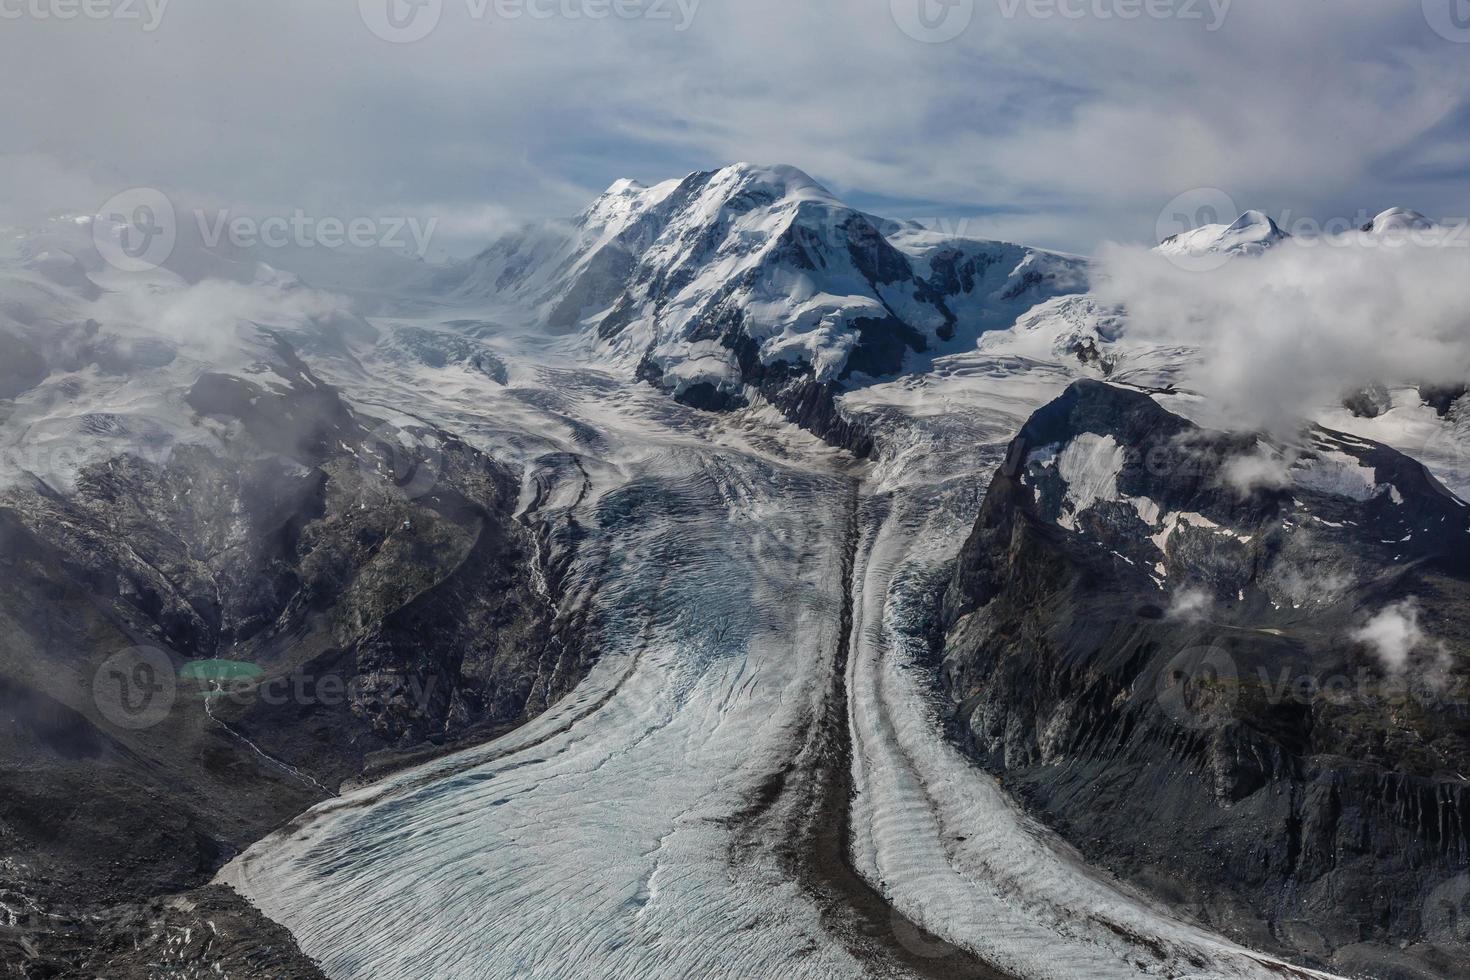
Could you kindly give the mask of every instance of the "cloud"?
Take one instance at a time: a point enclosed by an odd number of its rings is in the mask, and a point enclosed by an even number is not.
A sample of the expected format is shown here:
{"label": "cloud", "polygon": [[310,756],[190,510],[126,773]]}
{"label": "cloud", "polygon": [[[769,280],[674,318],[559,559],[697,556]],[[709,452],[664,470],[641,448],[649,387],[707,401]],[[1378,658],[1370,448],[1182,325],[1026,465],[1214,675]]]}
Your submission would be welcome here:
{"label": "cloud", "polygon": [[1221,465],[1220,478],[1242,498],[1248,497],[1258,489],[1278,489],[1291,485],[1290,461],[1285,455],[1274,450],[1259,441],[1251,454],[1231,457]]}
{"label": "cloud", "polygon": [[118,281],[102,301],[102,310],[109,323],[133,324],[156,336],[162,336],[199,357],[216,360],[230,357],[239,347],[239,330],[243,324],[257,324],[269,328],[299,329],[304,326],[351,316],[348,301],[338,295],[297,285],[267,282],[245,283],[222,279],[208,279],[194,284],[183,284],[171,289],[154,289],[147,284]]}
{"label": "cloud", "polygon": [[[1210,272],[1187,271],[1152,251],[1134,247],[1108,247],[1101,252],[1097,288],[1101,300],[1127,307],[1131,338],[1197,347],[1201,353],[1188,383],[1210,397],[1232,423],[1288,434],[1306,416],[1371,383],[1458,383],[1470,379],[1470,334],[1466,320],[1470,304],[1470,278],[1464,275],[1470,240],[1439,246],[1372,247],[1358,239],[1340,244],[1285,242],[1261,256],[1238,258]],[[1235,469],[1241,479],[1270,476],[1270,464],[1243,462]]]}
{"label": "cloud", "polygon": [[1442,669],[1448,662],[1448,652],[1442,644],[1432,643],[1420,624],[1420,610],[1416,599],[1410,598],[1385,608],[1374,616],[1361,628],[1353,632],[1352,639],[1369,647],[1377,657],[1386,672],[1392,676],[1404,674],[1410,664],[1411,656],[1417,652],[1430,651]]}
{"label": "cloud", "polygon": [[[1346,0],[1328,4],[1236,3],[1212,32],[1208,3],[1190,3],[1203,19],[1037,16],[1043,6],[979,0],[965,32],[945,44],[923,44],[898,29],[889,1],[702,0],[687,31],[671,20],[470,17],[475,5],[446,0],[439,29],[415,44],[390,44],[371,34],[354,4],[256,0],[247,4],[170,3],[156,31],[131,22],[7,20],[0,34],[0,81],[13,96],[0,104],[0,126],[13,166],[0,159],[0,190],[0,224],[46,206],[88,209],[127,186],[154,186],[188,200],[214,200],[251,213],[404,214],[439,218],[456,252],[472,252],[505,208],[510,220],[570,215],[618,176],[660,179],[739,160],[795,163],[861,205],[903,218],[985,218],[996,233],[1083,252],[1105,238],[1151,242],[1157,213],[1176,194],[1196,186],[1223,186],[1246,207],[1333,214],[1401,204],[1433,213],[1462,207],[1464,145],[1470,134],[1470,58],[1427,27],[1418,5]],[[233,55],[264,49],[268,60]]]}
{"label": "cloud", "polygon": [[1185,587],[1173,596],[1166,614],[1167,619],[1189,622],[1203,621],[1208,616],[1214,600],[1206,591],[1198,588]]}

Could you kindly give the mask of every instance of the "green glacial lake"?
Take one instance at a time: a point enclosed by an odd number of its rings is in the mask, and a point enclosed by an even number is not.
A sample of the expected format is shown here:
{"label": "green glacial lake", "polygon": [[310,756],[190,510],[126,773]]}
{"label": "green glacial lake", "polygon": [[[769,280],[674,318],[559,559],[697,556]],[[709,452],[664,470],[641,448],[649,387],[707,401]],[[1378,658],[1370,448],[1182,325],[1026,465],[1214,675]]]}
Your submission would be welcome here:
{"label": "green glacial lake", "polygon": [[264,670],[257,665],[241,661],[219,660],[188,662],[180,668],[179,675],[181,680],[193,680],[201,683],[223,686],[256,680],[264,674]]}

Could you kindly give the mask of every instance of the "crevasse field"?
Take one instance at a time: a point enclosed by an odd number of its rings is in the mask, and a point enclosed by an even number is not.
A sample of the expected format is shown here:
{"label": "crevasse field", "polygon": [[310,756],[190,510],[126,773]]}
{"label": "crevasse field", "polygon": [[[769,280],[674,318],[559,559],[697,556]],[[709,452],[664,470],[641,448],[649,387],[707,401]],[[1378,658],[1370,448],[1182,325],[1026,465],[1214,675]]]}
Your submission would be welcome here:
{"label": "crevasse field", "polygon": [[[314,368],[357,404],[435,424],[526,468],[522,520],[534,525],[575,521],[584,533],[564,594],[598,604],[602,659],[576,693],[515,734],[331,799],[241,856],[219,876],[291,930],[330,976],[347,978],[1006,976],[1022,978],[1278,977],[1287,967],[1182,923],[1092,871],[1016,809],[991,780],[946,743],[927,689],[918,630],[943,590],[944,570],[973,523],[985,482],[1021,422],[1070,380],[1064,367],[1014,352],[1032,342],[1021,328],[913,378],[850,395],[845,408],[874,418],[885,448],[876,462],[857,464],[760,407],[725,416],[694,411],[591,360],[574,340],[554,341],[493,327],[506,311],[407,308],[373,321],[386,337],[374,349],[312,359]],[[376,354],[396,331],[473,329],[508,365],[507,384],[455,368],[435,369]],[[878,916],[862,888],[877,892],[898,911]],[[1138,373],[1159,379],[1143,352]]]}

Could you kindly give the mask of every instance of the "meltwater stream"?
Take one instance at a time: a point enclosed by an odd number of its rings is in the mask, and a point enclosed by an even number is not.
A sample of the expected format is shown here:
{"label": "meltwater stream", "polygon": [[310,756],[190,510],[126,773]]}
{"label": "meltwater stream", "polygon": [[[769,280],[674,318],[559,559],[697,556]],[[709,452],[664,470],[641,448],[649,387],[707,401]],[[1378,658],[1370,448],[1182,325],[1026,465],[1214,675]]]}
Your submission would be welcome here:
{"label": "meltwater stream", "polygon": [[[528,466],[572,453],[588,485],[550,494],[532,520],[573,513],[587,534],[573,563],[573,588],[597,604],[601,661],[574,694],[516,733],[327,801],[242,855],[220,874],[272,918],[286,925],[331,978],[809,978],[879,976],[1266,978],[1306,976],[1185,924],[1089,871],[1008,803],[994,783],[943,743],[916,669],[913,631],[945,561],[957,551],[978,504],[978,481],[994,460],[978,454],[964,476],[904,479],[847,461],[765,412],[709,417],[598,373],[546,368],[524,358],[507,389],[425,382],[380,364],[374,382],[334,377],[358,402],[402,405]],[[815,868],[784,839],[790,827],[841,828],[843,869]],[[955,415],[954,439],[994,446],[1020,419]],[[838,800],[813,788],[837,766],[851,774]],[[824,719],[844,726],[842,739],[820,739]],[[864,905],[864,915],[842,915],[844,901]]]}

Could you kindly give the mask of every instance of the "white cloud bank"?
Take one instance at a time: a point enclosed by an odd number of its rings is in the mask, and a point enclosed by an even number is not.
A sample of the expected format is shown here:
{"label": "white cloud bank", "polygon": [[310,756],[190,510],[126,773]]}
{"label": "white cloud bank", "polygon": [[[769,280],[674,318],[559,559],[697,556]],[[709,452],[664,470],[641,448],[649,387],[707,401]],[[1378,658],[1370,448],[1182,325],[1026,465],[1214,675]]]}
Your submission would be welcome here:
{"label": "white cloud bank", "polygon": [[1395,677],[1404,674],[1410,666],[1411,658],[1416,652],[1428,652],[1442,669],[1447,663],[1448,653],[1444,646],[1432,641],[1421,626],[1419,605],[1415,599],[1410,598],[1385,608],[1375,615],[1362,627],[1352,634],[1352,639],[1370,648],[1388,674]]}
{"label": "white cloud bank", "polygon": [[1233,424],[1285,433],[1318,410],[1371,383],[1462,383],[1470,379],[1470,246],[1469,242],[1438,246],[1371,247],[1360,242],[1354,245],[1286,242],[1260,256],[1237,258],[1209,272],[1187,271],[1151,250],[1121,245],[1102,249],[1096,290],[1104,301],[1127,307],[1132,338],[1198,347],[1203,355],[1189,382],[1216,403]]}

